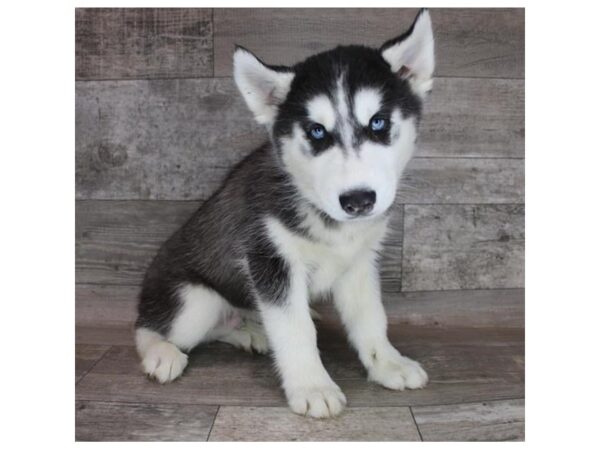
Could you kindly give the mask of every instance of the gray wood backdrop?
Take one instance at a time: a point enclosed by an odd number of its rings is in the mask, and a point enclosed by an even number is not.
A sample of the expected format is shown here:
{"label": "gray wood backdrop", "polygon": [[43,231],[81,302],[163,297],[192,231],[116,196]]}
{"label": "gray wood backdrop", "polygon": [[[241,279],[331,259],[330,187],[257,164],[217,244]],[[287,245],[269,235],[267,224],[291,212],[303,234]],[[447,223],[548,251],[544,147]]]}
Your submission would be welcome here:
{"label": "gray wood backdrop", "polygon": [[[243,44],[271,64],[288,64],[338,44],[358,43],[377,46],[407,29],[418,10],[410,9],[76,9],[76,275],[79,310],[101,287],[114,286],[113,293],[132,286],[125,301],[116,293],[129,315],[135,300],[133,292],[156,249],[218,185],[232,165],[266,138],[265,132],[254,123],[231,79],[231,59],[234,43]],[[432,9],[431,13],[436,39],[437,65],[435,87],[426,105],[419,149],[408,170],[382,264],[383,285],[388,299],[400,298],[405,291],[484,290],[524,287],[524,9]]]}

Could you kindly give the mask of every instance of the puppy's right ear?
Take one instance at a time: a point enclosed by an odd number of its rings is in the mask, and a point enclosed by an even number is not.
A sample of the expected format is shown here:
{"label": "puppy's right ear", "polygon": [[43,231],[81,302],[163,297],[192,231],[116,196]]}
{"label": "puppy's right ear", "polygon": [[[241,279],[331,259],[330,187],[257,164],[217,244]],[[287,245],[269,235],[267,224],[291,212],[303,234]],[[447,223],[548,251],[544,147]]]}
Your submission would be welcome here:
{"label": "puppy's right ear", "polygon": [[233,56],[234,79],[248,106],[258,123],[270,125],[274,122],[278,108],[285,99],[290,89],[294,74],[292,68],[267,66],[250,52],[242,47],[237,46]]}
{"label": "puppy's right ear", "polygon": [[408,80],[414,92],[423,97],[432,88],[435,62],[434,49],[434,40],[431,20],[429,10],[421,9],[409,30],[398,37],[384,43],[380,50],[381,55],[390,66],[391,70],[399,76]]}

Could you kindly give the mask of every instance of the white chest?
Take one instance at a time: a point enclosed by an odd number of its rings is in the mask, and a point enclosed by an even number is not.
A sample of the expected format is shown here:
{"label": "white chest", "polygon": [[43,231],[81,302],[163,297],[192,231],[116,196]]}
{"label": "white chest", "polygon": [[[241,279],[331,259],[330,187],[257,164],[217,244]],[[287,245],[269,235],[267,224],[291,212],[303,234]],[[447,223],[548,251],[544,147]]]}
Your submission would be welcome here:
{"label": "white chest", "polygon": [[334,282],[360,258],[369,257],[372,251],[379,248],[387,228],[387,221],[383,220],[374,223],[364,222],[342,225],[335,228],[315,227],[309,228],[309,237],[299,235],[289,230],[276,220],[268,224],[271,236],[278,246],[280,250],[296,269],[302,271],[306,276],[311,296],[324,293],[330,289]]}

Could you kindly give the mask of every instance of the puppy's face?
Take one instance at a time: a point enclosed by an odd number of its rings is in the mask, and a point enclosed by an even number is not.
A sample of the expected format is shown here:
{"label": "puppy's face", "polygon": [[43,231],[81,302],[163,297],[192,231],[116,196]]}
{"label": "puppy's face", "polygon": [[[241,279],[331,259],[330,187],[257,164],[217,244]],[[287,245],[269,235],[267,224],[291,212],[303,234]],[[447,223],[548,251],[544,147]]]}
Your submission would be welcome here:
{"label": "puppy's face", "polygon": [[316,208],[337,221],[362,220],[379,216],[389,208],[394,200],[398,182],[413,152],[422,98],[431,87],[433,68],[433,39],[428,12],[421,12],[409,31],[400,37],[385,44],[378,50],[362,47],[341,47],[313,56],[291,68],[266,66],[246,50],[238,49],[234,56],[235,79],[247,103],[258,121],[269,128],[282,163],[304,197]]}

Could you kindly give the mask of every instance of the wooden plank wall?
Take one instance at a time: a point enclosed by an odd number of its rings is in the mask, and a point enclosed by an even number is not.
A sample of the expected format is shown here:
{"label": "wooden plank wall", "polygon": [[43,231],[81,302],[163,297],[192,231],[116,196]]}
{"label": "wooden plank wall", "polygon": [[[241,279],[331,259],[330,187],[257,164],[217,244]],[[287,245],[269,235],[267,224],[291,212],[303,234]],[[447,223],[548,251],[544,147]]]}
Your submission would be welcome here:
{"label": "wooden plank wall", "polygon": [[[358,43],[377,45],[407,29],[416,13],[416,9],[160,9],[76,9],[76,276],[79,292],[100,285],[136,286],[157,246],[217,187],[231,166],[266,138],[264,131],[253,122],[231,78],[231,57],[234,43],[243,45],[271,64],[290,64],[310,54],[339,44]],[[437,65],[434,89],[426,105],[419,149],[407,172],[383,263],[382,273],[385,293],[466,289],[522,288],[524,281],[524,9],[432,9],[431,13],[436,39]]]}

